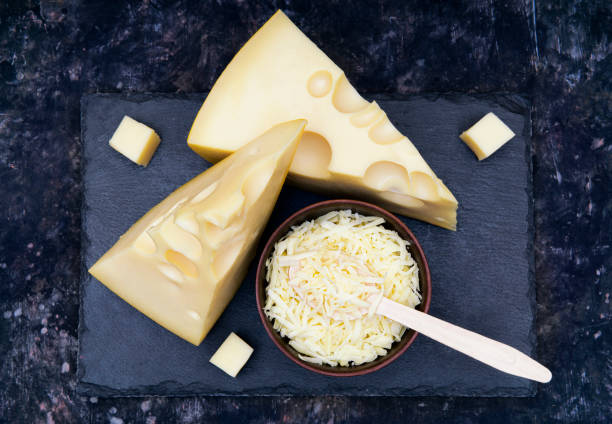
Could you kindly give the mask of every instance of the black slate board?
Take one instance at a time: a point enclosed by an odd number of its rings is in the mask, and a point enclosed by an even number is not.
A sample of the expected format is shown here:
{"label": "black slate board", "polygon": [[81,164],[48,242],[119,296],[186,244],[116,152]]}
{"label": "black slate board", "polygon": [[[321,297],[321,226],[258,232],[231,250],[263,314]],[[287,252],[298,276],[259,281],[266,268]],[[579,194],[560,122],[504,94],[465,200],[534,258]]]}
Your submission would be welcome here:
{"label": "black slate board", "polygon": [[[180,185],[211,166],[188,148],[185,141],[191,124],[205,95],[171,96],[157,94],[128,96],[96,94],[82,98],[83,177],[82,240],[82,274],[78,369],[79,393],[94,396],[179,395],[306,395],[329,394],[369,396],[380,395],[533,396],[535,383],[501,373],[421,336],[403,356],[384,369],[362,377],[336,378],[314,374],[287,360],[267,337],[257,314],[254,293],[254,266],[231,304],[202,344],[198,348],[171,334],[128,305],[85,272],[131,224]],[[516,95],[467,96],[463,95],[430,95],[398,100],[378,98],[380,104],[401,131],[408,135],[440,178],[444,180],[460,202],[458,232],[452,232],[410,219],[404,219],[419,239],[429,260],[433,285],[431,314],[516,347],[529,355],[535,352],[534,330],[535,296],[532,268],[530,116],[528,102]],[[155,128],[163,140],[147,169],[136,166],[108,146],[108,140],[125,113]],[[459,133],[492,110],[518,135],[487,160],[480,163],[458,137]],[[231,379],[207,361],[231,330],[237,333],[256,349],[237,379]],[[295,210],[326,197],[285,186],[264,236]]]}

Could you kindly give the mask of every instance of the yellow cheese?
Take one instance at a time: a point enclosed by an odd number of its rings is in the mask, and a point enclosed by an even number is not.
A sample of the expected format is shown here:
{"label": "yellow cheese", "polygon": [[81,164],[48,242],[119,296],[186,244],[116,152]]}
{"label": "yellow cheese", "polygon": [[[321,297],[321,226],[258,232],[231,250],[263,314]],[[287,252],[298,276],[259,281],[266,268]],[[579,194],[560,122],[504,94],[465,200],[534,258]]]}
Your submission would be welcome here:
{"label": "yellow cheese", "polygon": [[277,122],[299,118],[308,119],[308,125],[290,169],[290,180],[308,188],[365,197],[394,211],[450,229],[456,228],[456,199],[426,163],[412,143],[396,129],[376,102],[366,102],[348,81],[343,71],[295,26],[282,12],[278,11],[241,49],[226,68],[207,97],[193,125],[188,138],[189,147],[210,161],[219,160],[242,146],[248,134],[257,133]]}
{"label": "yellow cheese", "polygon": [[149,127],[133,119],[125,115],[109,142],[112,147],[132,161],[143,166],[147,166],[158,146],[160,142],[159,136]]}
{"label": "yellow cheese", "polygon": [[234,378],[247,362],[253,352],[253,348],[246,343],[238,336],[232,332],[222,344],[211,358],[210,362],[222,370]]}
{"label": "yellow cheese", "polygon": [[409,243],[401,238],[398,233],[383,227],[385,221],[382,217],[360,215],[349,210],[331,212],[292,228],[290,232],[274,246],[273,255],[267,260],[265,313],[281,336],[287,338],[302,360],[313,363],[340,366],[358,365],[374,360],[380,355],[385,355],[393,343],[400,340],[406,329],[402,325],[375,313],[378,304],[384,296],[414,309],[421,301],[418,267],[407,248]]}
{"label": "yellow cheese", "polygon": [[277,125],[230,156],[181,187],[152,209],[130,228],[105,255],[94,264],[88,272],[137,309],[167,329],[195,345],[200,343],[221,314],[242,282],[259,236],[265,225],[277,199],[306,124],[306,120],[297,120]]}
{"label": "yellow cheese", "polygon": [[491,155],[507,142],[515,136],[514,132],[508,127],[493,113],[489,112],[481,119],[469,129],[461,134],[460,137],[470,148],[475,153],[479,160],[483,160]]}

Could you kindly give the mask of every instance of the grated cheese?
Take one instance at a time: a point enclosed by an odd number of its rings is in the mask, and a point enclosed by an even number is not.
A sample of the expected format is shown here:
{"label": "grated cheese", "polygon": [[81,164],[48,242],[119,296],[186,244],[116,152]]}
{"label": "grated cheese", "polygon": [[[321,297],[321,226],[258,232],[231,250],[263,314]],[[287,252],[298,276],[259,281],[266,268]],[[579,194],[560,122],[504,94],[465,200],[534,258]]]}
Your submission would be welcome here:
{"label": "grated cheese", "polygon": [[272,256],[267,260],[267,297],[264,311],[282,337],[287,337],[291,346],[299,352],[302,360],[313,363],[346,366],[362,364],[383,356],[395,341],[399,341],[406,328],[391,319],[373,314],[383,296],[413,308],[420,303],[418,268],[407,248],[409,244],[396,233],[383,227],[384,218],[360,215],[349,210],[334,211],[295,227],[275,245]]}

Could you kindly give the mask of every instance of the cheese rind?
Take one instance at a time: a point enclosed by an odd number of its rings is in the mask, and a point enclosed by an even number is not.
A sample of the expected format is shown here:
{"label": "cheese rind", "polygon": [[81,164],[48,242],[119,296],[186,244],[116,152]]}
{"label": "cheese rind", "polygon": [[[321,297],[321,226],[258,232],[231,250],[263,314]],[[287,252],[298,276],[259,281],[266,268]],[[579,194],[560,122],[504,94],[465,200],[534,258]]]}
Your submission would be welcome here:
{"label": "cheese rind", "polygon": [[133,225],[89,270],[93,276],[137,309],[167,329],[196,345],[200,343],[226,307],[244,278],[258,239],[275,204],[306,124],[306,120],[297,120],[277,125],[236,152],[176,190]]}
{"label": "cheese rind", "polygon": [[120,124],[115,131],[109,142],[109,145],[132,161],[142,166],[147,166],[160,143],[160,139],[154,130],[126,115],[123,118]]}
{"label": "cheese rind", "polygon": [[238,336],[232,332],[226,339],[211,358],[210,362],[222,370],[230,376],[235,377],[244,366],[253,352],[253,348],[246,343]]}
{"label": "cheese rind", "polygon": [[487,158],[515,136],[514,132],[502,121],[493,113],[489,112],[474,125],[460,135],[461,140],[465,142],[480,160]]}
{"label": "cheese rind", "polygon": [[[343,71],[294,25],[282,12],[278,11],[241,49],[226,68],[207,97],[194,122],[188,138],[188,145],[207,160],[216,161],[239,148],[244,142],[245,134],[261,132],[263,128],[288,119],[304,118],[308,120],[307,131],[290,170],[290,180],[311,189],[364,197],[391,210],[451,229],[456,227],[457,201],[428,165],[408,138],[399,132],[376,103],[366,101],[349,82]],[[391,163],[403,169],[400,184],[382,187],[380,183],[367,176],[372,167],[379,170]],[[237,118],[241,125],[233,124]]]}

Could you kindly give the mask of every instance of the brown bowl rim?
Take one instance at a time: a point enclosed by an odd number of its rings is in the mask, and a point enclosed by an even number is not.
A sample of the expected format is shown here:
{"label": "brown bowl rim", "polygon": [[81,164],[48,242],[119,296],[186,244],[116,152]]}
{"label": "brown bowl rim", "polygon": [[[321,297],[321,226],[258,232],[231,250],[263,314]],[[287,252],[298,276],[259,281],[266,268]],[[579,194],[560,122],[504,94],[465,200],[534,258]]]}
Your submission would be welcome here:
{"label": "brown bowl rim", "polygon": [[[266,332],[275,345],[292,361],[306,369],[324,375],[338,377],[347,377],[363,375],[376,371],[390,364],[403,354],[414,341],[419,333],[409,328],[403,336],[408,338],[402,347],[390,355],[384,356],[382,361],[370,367],[363,368],[353,371],[346,371],[346,367],[340,372],[318,368],[315,364],[311,364],[296,357],[287,350],[286,343],[280,343],[277,339],[276,332],[263,310],[263,300],[260,296],[259,286],[267,283],[264,271],[265,263],[268,257],[272,252],[273,244],[289,230],[289,223],[301,215],[306,215],[316,209],[338,205],[338,209],[346,208],[350,204],[366,209],[372,209],[384,217],[392,227],[399,227],[409,235],[410,241],[420,257],[424,269],[420,270],[425,277],[424,285],[420,283],[424,301],[418,307],[423,313],[428,313],[431,301],[431,275],[426,257],[419,242],[410,229],[397,217],[383,208],[367,202],[347,199],[334,199],[319,202],[309,205],[293,213],[278,226],[268,239],[260,255],[256,274],[255,289],[256,301],[259,315]],[[265,286],[261,292],[265,294]],[[292,225],[299,225],[298,221]]]}

